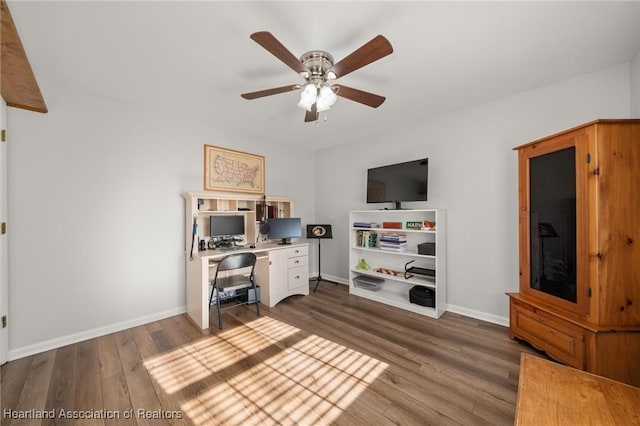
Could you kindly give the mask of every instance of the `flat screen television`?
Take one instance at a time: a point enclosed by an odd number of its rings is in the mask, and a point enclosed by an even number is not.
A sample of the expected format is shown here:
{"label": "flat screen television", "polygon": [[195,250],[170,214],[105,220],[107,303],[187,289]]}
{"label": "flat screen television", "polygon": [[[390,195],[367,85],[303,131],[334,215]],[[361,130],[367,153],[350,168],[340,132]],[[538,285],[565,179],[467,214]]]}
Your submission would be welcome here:
{"label": "flat screen television", "polygon": [[301,218],[269,218],[267,222],[269,230],[267,236],[268,239],[275,240],[279,239],[282,241],[278,244],[282,245],[291,243],[291,238],[302,238],[302,233]]}
{"label": "flat screen television", "polygon": [[367,169],[367,203],[394,203],[396,209],[401,209],[401,202],[420,201],[427,201],[428,177],[428,158],[422,159]]}

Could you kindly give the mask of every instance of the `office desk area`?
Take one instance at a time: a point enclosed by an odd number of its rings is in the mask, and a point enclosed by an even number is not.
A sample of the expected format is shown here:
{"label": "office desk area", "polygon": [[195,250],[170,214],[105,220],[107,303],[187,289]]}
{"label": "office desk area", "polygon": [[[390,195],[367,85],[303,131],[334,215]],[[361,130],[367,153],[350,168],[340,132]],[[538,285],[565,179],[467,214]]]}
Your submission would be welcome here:
{"label": "office desk area", "polygon": [[190,253],[186,253],[186,308],[188,317],[204,332],[210,328],[209,321],[210,308],[208,304],[209,299],[210,284],[218,261],[227,255],[236,253],[251,252],[256,255],[257,260],[254,272],[256,283],[260,288],[260,300],[262,304],[271,307],[287,297],[294,295],[309,295],[308,243],[294,243],[283,245],[273,242],[258,243],[254,248],[246,246],[229,249],[212,249],[194,253],[192,260]]}

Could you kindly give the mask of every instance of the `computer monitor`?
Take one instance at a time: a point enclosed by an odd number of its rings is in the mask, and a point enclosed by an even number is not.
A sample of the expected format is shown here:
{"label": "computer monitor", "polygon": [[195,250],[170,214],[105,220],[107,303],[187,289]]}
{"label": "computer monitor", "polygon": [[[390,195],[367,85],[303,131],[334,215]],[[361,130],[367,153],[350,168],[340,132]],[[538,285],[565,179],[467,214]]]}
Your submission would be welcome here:
{"label": "computer monitor", "polygon": [[290,238],[302,238],[302,233],[301,218],[269,218],[267,222],[269,229],[267,236],[268,239],[279,239],[282,241],[278,244],[282,245],[291,243]]}
{"label": "computer monitor", "polygon": [[212,215],[210,218],[210,235],[212,238],[231,239],[236,236],[245,234],[245,217],[242,215]]}

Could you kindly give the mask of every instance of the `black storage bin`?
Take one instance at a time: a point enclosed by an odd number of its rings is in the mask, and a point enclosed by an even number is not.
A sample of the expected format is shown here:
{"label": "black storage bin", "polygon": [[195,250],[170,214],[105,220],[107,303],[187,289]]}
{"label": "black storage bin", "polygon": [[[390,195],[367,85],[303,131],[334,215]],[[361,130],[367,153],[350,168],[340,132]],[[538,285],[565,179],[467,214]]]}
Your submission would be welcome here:
{"label": "black storage bin", "polygon": [[424,243],[418,244],[418,253],[422,255],[426,255],[435,256],[435,243],[426,242]]}
{"label": "black storage bin", "polygon": [[409,299],[411,303],[417,304],[423,306],[435,308],[435,290],[433,289],[418,285],[411,288],[409,292]]}

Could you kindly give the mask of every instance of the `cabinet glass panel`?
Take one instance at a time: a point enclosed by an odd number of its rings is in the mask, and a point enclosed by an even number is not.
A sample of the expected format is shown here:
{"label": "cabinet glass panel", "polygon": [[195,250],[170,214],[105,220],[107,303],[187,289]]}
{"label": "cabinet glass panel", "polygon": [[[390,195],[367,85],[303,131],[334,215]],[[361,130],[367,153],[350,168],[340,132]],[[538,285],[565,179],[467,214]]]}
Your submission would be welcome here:
{"label": "cabinet glass panel", "polygon": [[530,284],[532,288],[574,303],[577,297],[576,278],[576,187],[575,148],[572,147],[530,159]]}

